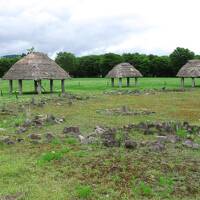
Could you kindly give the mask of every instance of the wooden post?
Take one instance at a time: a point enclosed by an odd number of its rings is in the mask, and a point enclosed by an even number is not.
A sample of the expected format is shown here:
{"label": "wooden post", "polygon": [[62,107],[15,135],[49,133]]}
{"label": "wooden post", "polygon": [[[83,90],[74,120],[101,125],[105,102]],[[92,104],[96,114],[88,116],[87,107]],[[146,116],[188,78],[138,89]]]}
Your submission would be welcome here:
{"label": "wooden post", "polygon": [[130,79],[131,78],[127,77],[127,87],[131,86],[130,85]]}
{"label": "wooden post", "polygon": [[138,79],[139,78],[135,77],[135,86],[139,85],[138,84]]}
{"label": "wooden post", "polygon": [[61,88],[63,94],[65,91],[65,80],[63,80],[65,79],[61,80]]}
{"label": "wooden post", "polygon": [[50,83],[50,92],[53,93],[53,80],[51,78]]}
{"label": "wooden post", "polygon": [[111,84],[113,88],[114,86],[114,78],[111,78]]}
{"label": "wooden post", "polygon": [[184,88],[184,77],[181,77],[181,87]]}
{"label": "wooden post", "polygon": [[9,94],[12,94],[13,88],[13,81],[11,80],[9,80]]}
{"label": "wooden post", "polygon": [[195,87],[195,79],[196,78],[192,77],[192,87]]}
{"label": "wooden post", "polygon": [[122,78],[119,78],[119,87],[122,87]]}
{"label": "wooden post", "polygon": [[22,80],[18,80],[19,91],[19,95],[22,95]]}
{"label": "wooden post", "polygon": [[34,80],[34,92],[37,93],[37,82],[38,81]]}
{"label": "wooden post", "polygon": [[37,80],[37,93],[40,94],[42,93],[41,88],[41,80]]}

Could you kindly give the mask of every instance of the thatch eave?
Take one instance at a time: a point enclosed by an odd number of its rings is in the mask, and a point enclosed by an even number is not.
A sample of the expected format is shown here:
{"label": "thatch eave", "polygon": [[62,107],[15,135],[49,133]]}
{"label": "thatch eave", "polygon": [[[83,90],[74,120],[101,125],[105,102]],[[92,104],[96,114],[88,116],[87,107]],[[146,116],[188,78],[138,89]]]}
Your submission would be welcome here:
{"label": "thatch eave", "polygon": [[130,64],[128,63],[121,63],[117,65],[111,70],[110,70],[106,76],[108,78],[127,78],[138,77],[142,77],[142,74],[135,68]]}

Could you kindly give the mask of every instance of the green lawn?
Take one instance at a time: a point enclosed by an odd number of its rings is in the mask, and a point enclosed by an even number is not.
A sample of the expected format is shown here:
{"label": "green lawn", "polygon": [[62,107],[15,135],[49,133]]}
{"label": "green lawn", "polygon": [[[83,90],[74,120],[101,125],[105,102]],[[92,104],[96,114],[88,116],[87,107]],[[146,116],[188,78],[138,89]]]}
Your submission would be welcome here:
{"label": "green lawn", "polygon": [[[152,91],[152,89],[180,89],[180,80],[176,78],[140,78],[137,87],[133,86],[129,88],[124,87],[120,90],[142,90],[141,95],[129,94],[104,94],[114,90],[119,91],[118,87],[111,88],[109,79],[78,78],[66,81],[66,91],[78,95],[78,100],[70,100],[65,97],[60,97],[60,82],[56,80],[55,85],[56,93],[52,94],[46,93],[39,96],[30,93],[33,89],[33,81],[24,81],[23,87],[25,94],[21,96],[8,94],[8,81],[0,81],[0,88],[4,96],[0,96],[0,111],[4,109],[11,110],[11,114],[0,114],[0,137],[9,136],[12,140],[25,139],[21,144],[17,142],[13,145],[0,144],[0,200],[5,199],[7,195],[12,195],[6,198],[14,199],[19,193],[19,199],[26,200],[72,200],[81,199],[100,200],[165,199],[200,199],[200,150],[183,148],[180,142],[175,145],[167,143],[167,148],[162,152],[151,152],[144,148],[138,148],[134,150],[127,150],[123,146],[110,148],[99,145],[84,145],[73,138],[65,138],[62,132],[64,127],[75,126],[80,127],[81,135],[86,136],[93,132],[95,126],[102,126],[119,128],[129,124],[143,122],[152,122],[187,121],[194,125],[200,125],[200,93],[199,86],[192,90],[190,78],[186,80],[186,91],[167,91]],[[65,122],[60,124],[46,124],[40,128],[32,127],[24,133],[16,134],[17,124],[22,124],[27,117],[31,119],[37,115],[45,115],[47,114],[65,118]],[[99,110],[120,108],[127,105],[130,109],[155,111],[153,115],[111,115],[98,113]],[[145,135],[139,132],[131,131],[130,136],[137,142],[156,140],[156,135]],[[42,140],[36,145],[27,136],[32,133],[41,134]],[[50,143],[46,143],[43,136],[50,131],[56,138]],[[47,92],[50,86],[48,81],[43,81],[43,86]],[[195,134],[193,140],[200,145],[200,136]],[[34,96],[37,106],[30,103]],[[47,102],[43,106],[39,104],[41,100]],[[14,83],[14,90],[17,90],[17,83]],[[197,86],[200,85],[197,79]],[[84,98],[89,95],[89,99]]]}

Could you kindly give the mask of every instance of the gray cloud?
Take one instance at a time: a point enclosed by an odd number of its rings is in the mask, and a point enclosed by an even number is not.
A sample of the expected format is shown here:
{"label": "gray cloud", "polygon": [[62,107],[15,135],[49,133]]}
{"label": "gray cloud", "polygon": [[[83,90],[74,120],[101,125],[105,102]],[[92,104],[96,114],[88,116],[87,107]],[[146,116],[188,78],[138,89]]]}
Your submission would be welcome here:
{"label": "gray cloud", "polygon": [[60,12],[50,11],[43,11],[30,13],[26,10],[18,9],[20,10],[13,10],[7,13],[6,12],[0,13],[0,55],[21,53],[26,51],[27,48],[34,46],[36,50],[45,52],[51,54],[60,50],[73,52],[77,55],[81,55],[90,52],[100,53],[105,52],[108,47],[114,44],[117,44],[121,42],[126,38],[133,34],[138,34],[146,29],[146,27],[138,27],[137,20],[139,16],[115,16],[103,17],[96,20],[91,19],[91,20],[81,22],[77,21],[73,21],[73,17],[69,10],[64,9]]}

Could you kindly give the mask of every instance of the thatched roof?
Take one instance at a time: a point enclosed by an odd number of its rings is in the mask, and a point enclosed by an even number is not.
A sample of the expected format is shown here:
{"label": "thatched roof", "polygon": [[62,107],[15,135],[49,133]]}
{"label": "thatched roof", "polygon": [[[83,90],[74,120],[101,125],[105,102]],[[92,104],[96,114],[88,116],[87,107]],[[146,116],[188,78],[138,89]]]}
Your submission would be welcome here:
{"label": "thatched roof", "polygon": [[106,77],[115,78],[131,77],[142,77],[142,74],[130,64],[128,63],[121,63],[117,65],[110,71],[109,72],[106,76]]}
{"label": "thatched roof", "polygon": [[177,77],[200,77],[200,60],[196,60],[198,59],[194,60],[189,60],[179,71],[177,75]]}
{"label": "thatched roof", "polygon": [[56,80],[66,79],[70,77],[68,73],[66,72],[58,65],[45,54],[43,53],[37,52],[33,52],[24,57],[14,64],[4,76],[3,79],[8,80],[32,80],[53,79],[58,79]]}

